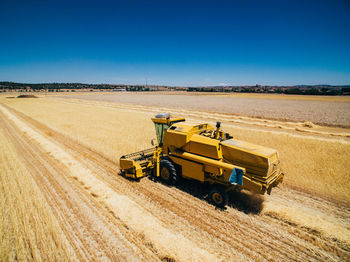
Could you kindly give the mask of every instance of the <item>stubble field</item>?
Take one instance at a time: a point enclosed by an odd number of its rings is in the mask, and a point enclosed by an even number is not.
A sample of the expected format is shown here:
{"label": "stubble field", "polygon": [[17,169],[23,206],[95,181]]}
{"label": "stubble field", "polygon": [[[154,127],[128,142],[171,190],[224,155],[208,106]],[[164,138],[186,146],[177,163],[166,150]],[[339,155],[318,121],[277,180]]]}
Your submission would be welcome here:
{"label": "stubble field", "polygon": [[[5,260],[15,260],[19,258],[26,260],[107,260],[228,261],[267,260],[275,261],[288,260],[295,261],[350,260],[350,163],[350,133],[348,129],[329,127],[330,124],[349,125],[348,113],[339,117],[333,122],[320,120],[325,126],[314,125],[303,121],[318,122],[313,118],[303,118],[296,110],[293,116],[288,116],[289,121],[270,119],[283,117],[268,115],[254,119],[249,112],[241,116],[236,112],[212,109],[191,108],[186,99],[172,94],[170,99],[162,94],[150,104],[148,95],[118,94],[110,101],[103,96],[100,100],[90,94],[59,97],[54,96],[31,99],[7,99],[3,96],[0,101],[2,161],[1,182],[2,190],[0,226],[6,233],[1,236],[1,257]],[[209,122],[222,121],[224,129],[240,139],[278,149],[286,178],[283,185],[272,192],[271,196],[262,197],[244,193],[232,196],[232,200],[227,210],[219,210],[207,203],[205,192],[200,186],[183,184],[176,187],[169,187],[146,178],[137,183],[118,177],[118,160],[121,155],[150,147],[150,139],[155,137],[151,116],[166,109],[193,122]],[[332,108],[345,112],[350,103],[346,101],[325,101],[334,105],[325,109],[326,104],[318,104],[319,112],[331,110],[325,119],[333,114]],[[277,98],[251,98],[256,111],[261,113],[265,100],[282,102]],[[200,96],[202,100],[195,103],[210,104],[223,99],[218,96],[212,97]],[[173,105],[184,100],[184,106]],[[274,111],[274,104],[269,110]],[[29,205],[31,211],[26,213]]]}
{"label": "stubble field", "polygon": [[290,96],[271,94],[268,95],[264,94],[223,94],[217,93],[214,95],[209,95],[205,93],[194,94],[190,93],[156,93],[146,93],[135,95],[135,93],[121,92],[117,94],[110,93],[104,94],[77,95],[76,98],[97,101],[101,101],[123,103],[156,107],[166,107],[199,111],[216,112],[263,118],[268,118],[278,120],[310,121],[316,124],[343,126],[350,126],[350,97],[300,96],[295,95]]}

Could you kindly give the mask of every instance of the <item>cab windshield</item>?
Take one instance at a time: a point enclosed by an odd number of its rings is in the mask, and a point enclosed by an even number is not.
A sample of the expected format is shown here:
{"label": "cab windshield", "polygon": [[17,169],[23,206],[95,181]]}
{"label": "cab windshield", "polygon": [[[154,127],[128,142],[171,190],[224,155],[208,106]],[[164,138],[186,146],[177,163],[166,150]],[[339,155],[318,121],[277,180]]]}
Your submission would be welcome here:
{"label": "cab windshield", "polygon": [[170,127],[166,124],[155,123],[155,127],[158,143],[159,146],[162,146],[163,144],[164,135],[165,131]]}

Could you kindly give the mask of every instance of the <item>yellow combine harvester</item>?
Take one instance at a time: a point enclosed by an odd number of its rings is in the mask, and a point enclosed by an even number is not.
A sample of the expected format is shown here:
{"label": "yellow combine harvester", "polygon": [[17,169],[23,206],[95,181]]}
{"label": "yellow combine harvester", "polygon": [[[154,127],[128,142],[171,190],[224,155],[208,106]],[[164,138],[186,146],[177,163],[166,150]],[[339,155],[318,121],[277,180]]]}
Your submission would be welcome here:
{"label": "yellow combine harvester", "polygon": [[137,179],[150,175],[161,178],[165,183],[174,184],[182,177],[195,180],[212,185],[212,189],[209,195],[210,201],[220,207],[226,206],[228,199],[227,191],[237,189],[243,189],[262,194],[266,192],[270,194],[273,187],[277,186],[284,179],[279,166],[278,152],[272,149],[237,140],[220,129],[220,122],[217,122],[216,129],[208,124],[191,125],[185,123],[185,118],[175,118],[167,114],[158,114],[152,120],[155,126],[158,143],[155,147],[120,157],[120,166],[123,175],[130,178]]}

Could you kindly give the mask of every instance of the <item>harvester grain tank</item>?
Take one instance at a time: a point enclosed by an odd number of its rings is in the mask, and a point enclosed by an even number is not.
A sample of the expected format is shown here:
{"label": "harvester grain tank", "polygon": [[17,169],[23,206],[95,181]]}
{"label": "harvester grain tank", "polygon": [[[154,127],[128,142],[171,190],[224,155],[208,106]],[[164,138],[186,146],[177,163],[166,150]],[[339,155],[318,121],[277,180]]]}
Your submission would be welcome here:
{"label": "harvester grain tank", "polygon": [[169,184],[174,184],[182,177],[210,184],[212,188],[208,196],[213,204],[222,207],[227,204],[229,191],[245,189],[260,194],[271,193],[272,188],[282,182],[284,176],[279,167],[278,151],[235,139],[229,134],[221,131],[221,122],[217,122],[215,129],[207,123],[193,125],[186,123],[184,118],[173,117],[169,114],[158,114],[152,120],[155,125],[157,140],[156,147],[120,157],[120,163],[121,171],[124,176],[135,179],[139,179],[147,175],[157,177]]}

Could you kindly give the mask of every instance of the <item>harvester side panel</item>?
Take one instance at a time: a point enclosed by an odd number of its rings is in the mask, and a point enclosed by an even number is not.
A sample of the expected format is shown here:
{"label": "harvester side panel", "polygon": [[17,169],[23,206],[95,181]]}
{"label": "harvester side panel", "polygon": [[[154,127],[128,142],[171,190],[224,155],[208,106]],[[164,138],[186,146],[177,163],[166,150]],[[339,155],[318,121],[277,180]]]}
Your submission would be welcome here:
{"label": "harvester side panel", "polygon": [[192,179],[197,180],[203,182],[205,181],[204,176],[204,171],[203,164],[197,163],[193,161],[177,157],[173,155],[170,157],[173,162],[178,165],[181,166],[181,172],[183,177]]}
{"label": "harvester side panel", "polygon": [[190,152],[196,154],[215,159],[221,159],[222,157],[222,153],[219,140],[215,140],[208,137],[203,136],[199,135],[193,135],[190,140],[188,144],[184,147],[184,151]]}
{"label": "harvester side panel", "polygon": [[247,142],[234,140],[230,140],[222,142],[222,150],[224,159],[235,164],[240,165],[245,167],[248,173],[256,175],[261,177],[265,177],[269,175],[270,167],[273,163],[277,158],[277,151],[272,149],[252,144]]}

